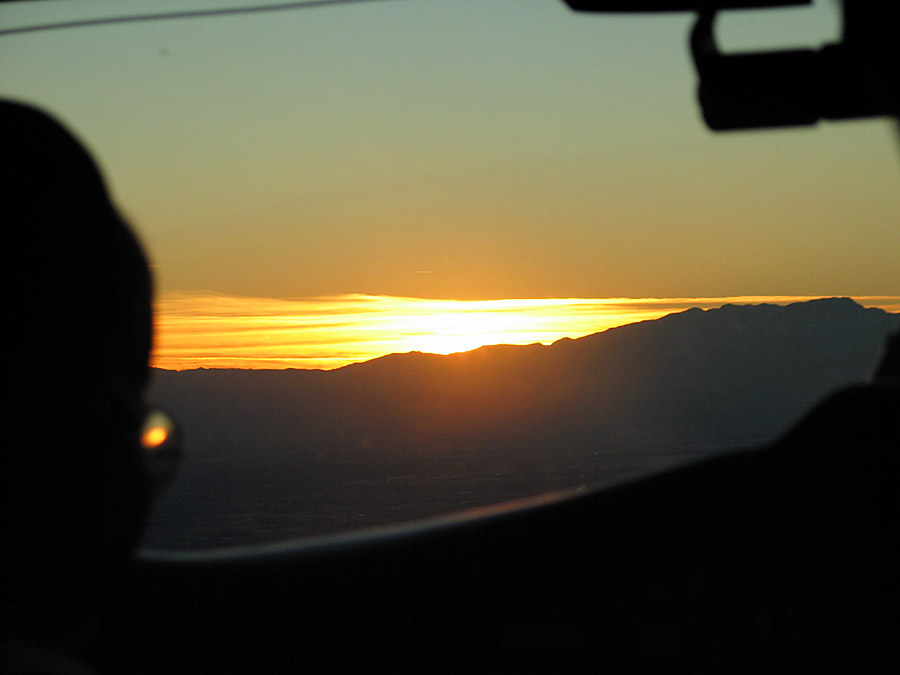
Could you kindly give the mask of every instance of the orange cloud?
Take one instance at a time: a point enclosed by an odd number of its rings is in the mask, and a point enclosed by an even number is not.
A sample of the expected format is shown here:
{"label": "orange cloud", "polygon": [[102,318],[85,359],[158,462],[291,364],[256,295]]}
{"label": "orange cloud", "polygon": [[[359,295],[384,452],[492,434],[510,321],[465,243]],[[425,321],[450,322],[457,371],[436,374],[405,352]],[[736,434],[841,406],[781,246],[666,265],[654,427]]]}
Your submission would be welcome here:
{"label": "orange cloud", "polygon": [[[653,319],[692,307],[711,308],[727,303],[754,304],[764,302],[782,304],[811,299],[806,296],[744,296],[724,298],[690,298],[596,299],[574,298],[476,300],[443,300],[354,294],[350,295],[289,299],[232,296],[214,293],[182,291],[164,294],[156,303],[156,344],[152,365],[165,369],[214,368],[295,368],[330,369],[396,352],[420,351],[446,353],[470,350],[486,344],[510,344],[549,343],[564,337],[579,337],[631,322]],[[900,312],[900,297],[868,297],[855,299],[862,304]]]}

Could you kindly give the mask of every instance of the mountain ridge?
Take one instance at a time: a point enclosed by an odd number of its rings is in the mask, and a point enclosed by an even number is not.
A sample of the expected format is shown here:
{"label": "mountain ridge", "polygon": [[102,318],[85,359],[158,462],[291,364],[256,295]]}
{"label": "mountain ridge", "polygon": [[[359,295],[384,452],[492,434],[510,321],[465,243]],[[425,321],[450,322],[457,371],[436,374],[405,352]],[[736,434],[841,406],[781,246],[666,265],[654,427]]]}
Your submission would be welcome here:
{"label": "mountain ridge", "polygon": [[[307,422],[344,419],[343,426],[407,425],[406,432],[459,433],[519,423],[531,415],[529,426],[554,415],[591,417],[590,409],[607,419],[611,411],[628,418],[647,416],[656,420],[680,414],[701,423],[712,415],[701,409],[704,404],[722,411],[744,396],[757,415],[764,414],[769,426],[787,423],[818,397],[837,387],[864,379],[874,366],[885,335],[900,323],[900,317],[877,309],[862,307],[849,298],[832,298],[785,305],[727,305],[707,311],[695,308],[573,339],[564,338],[549,345],[491,345],[449,355],[415,352],[392,354],[329,371],[303,370],[269,371],[224,370],[158,371],[157,393],[163,400],[176,396],[178,407],[190,407],[186,396],[177,394],[176,381],[196,380],[205,373],[213,394],[217,387],[245,389],[242,399],[253,410],[260,411],[265,403],[276,403],[283,416],[303,419]],[[553,421],[536,426],[560,431]],[[588,424],[589,431],[598,431],[597,424]]]}

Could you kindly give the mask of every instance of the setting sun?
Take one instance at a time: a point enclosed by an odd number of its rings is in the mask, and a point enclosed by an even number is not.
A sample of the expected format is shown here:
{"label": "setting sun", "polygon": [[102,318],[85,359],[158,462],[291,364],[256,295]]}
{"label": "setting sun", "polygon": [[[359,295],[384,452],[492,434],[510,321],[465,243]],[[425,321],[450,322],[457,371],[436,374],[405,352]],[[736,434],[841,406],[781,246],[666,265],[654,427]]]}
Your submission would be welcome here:
{"label": "setting sun", "polygon": [[[807,297],[776,297],[605,299],[575,298],[474,300],[446,300],[364,295],[349,295],[296,299],[277,299],[229,296],[224,294],[176,292],[163,295],[156,304],[156,346],[152,365],[166,369],[214,368],[331,369],[393,353],[419,351],[444,354],[465,351],[492,344],[547,344],[564,337],[575,338],[632,322],[653,319],[692,307],[709,308],[728,303],[785,303],[811,299]],[[856,298],[862,304],[897,312],[900,300],[896,297]]]}

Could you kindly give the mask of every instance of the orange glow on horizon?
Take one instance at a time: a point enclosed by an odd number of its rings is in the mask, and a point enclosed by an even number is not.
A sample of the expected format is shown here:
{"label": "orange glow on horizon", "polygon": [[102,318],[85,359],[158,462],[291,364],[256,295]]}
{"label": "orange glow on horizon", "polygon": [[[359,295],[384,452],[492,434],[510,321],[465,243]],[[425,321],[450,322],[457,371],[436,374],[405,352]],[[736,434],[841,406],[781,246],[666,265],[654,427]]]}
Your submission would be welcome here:
{"label": "orange glow on horizon", "polygon": [[[156,303],[156,346],[151,365],[172,370],[199,368],[331,369],[393,353],[416,351],[445,354],[474,349],[483,345],[549,343],[565,337],[575,338],[629,323],[654,319],[693,307],[712,308],[727,304],[784,304],[812,299],[808,296],[746,296],[721,298],[563,299],[444,300],[363,295],[350,295],[296,299],[278,299],[231,296],[208,292],[179,292],[165,294]],[[900,312],[900,297],[857,297],[859,304]]]}

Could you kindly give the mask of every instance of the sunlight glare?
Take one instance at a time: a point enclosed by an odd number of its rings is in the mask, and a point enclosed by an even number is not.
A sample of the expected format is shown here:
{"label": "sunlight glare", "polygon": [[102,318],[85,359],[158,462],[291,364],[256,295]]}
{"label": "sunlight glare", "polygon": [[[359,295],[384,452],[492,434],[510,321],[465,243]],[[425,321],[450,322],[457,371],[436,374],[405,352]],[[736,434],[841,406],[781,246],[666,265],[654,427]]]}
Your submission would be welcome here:
{"label": "sunlight glare", "polygon": [[[196,368],[331,369],[389,354],[416,351],[447,354],[494,344],[548,344],[565,337],[576,338],[637,321],[650,320],[693,307],[708,309],[728,303],[749,304],[767,303],[782,304],[812,299],[806,296],[775,297],[607,299],[573,298],[476,300],[446,300],[363,295],[350,295],[294,299],[239,297],[207,292],[176,292],[163,295],[156,303],[156,345],[151,365],[174,370]],[[861,304],[897,311],[899,298],[856,298]]]}
{"label": "sunlight glare", "polygon": [[141,438],[143,446],[148,449],[152,449],[158,447],[164,443],[168,436],[168,432],[164,427],[158,426],[154,426],[144,431]]}

